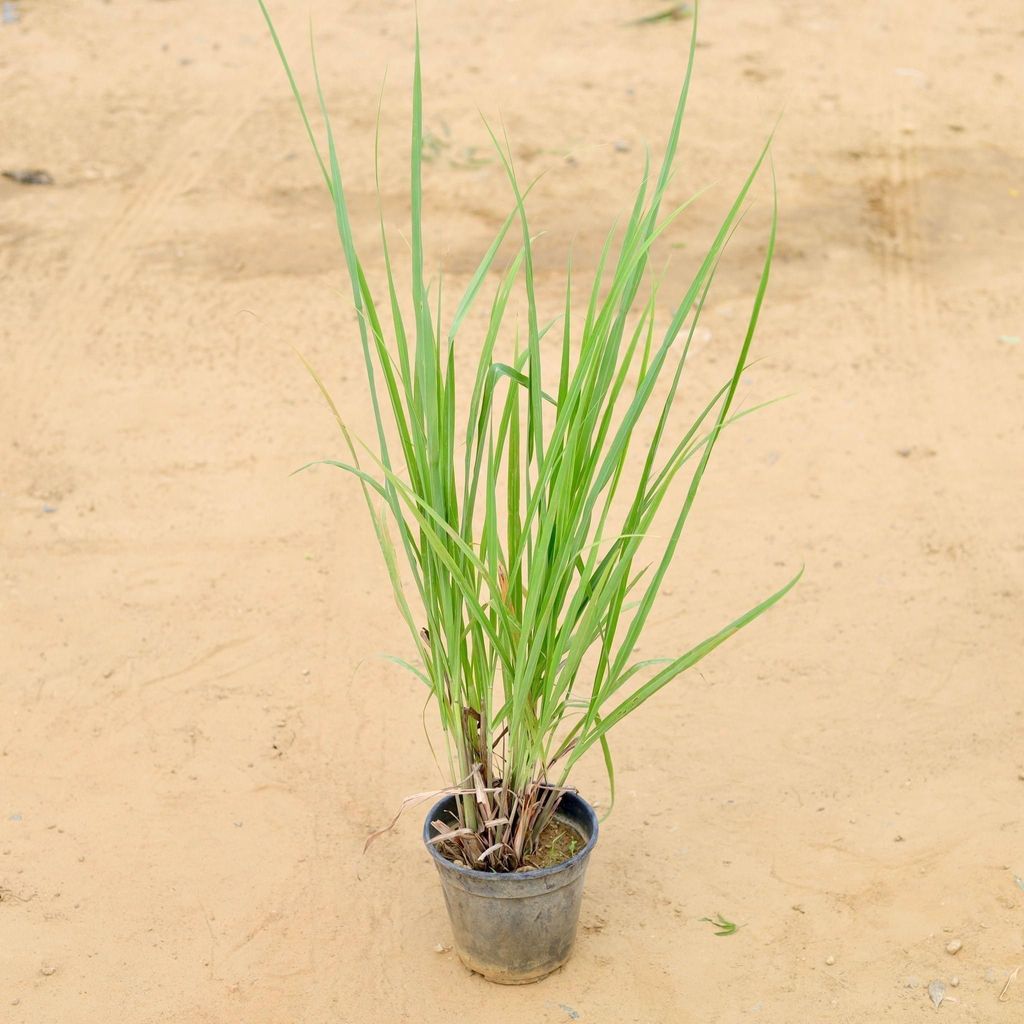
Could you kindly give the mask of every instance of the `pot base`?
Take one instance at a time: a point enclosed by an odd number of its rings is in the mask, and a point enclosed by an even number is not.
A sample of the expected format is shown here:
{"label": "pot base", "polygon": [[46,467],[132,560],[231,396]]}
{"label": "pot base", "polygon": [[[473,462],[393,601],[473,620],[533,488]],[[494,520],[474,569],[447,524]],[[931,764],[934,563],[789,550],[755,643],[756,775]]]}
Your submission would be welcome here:
{"label": "pot base", "polygon": [[559,962],[552,964],[546,964],[532,972],[526,973],[511,971],[497,971],[491,966],[474,963],[460,951],[456,949],[460,962],[473,973],[479,975],[489,982],[500,985],[509,986],[520,986],[532,984],[543,980],[561,969],[568,961],[571,955],[571,951]]}

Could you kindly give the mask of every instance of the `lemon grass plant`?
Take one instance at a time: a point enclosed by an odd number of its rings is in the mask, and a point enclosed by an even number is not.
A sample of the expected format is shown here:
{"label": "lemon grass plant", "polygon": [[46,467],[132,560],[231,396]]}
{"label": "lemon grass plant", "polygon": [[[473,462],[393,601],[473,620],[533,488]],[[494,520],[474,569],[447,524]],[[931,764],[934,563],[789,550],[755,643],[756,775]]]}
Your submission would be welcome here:
{"label": "lemon grass plant", "polygon": [[[778,601],[800,575],[693,647],[666,659],[638,660],[635,653],[722,430],[738,415],[733,408],[769,278],[776,233],[775,203],[763,266],[733,370],[680,437],[669,430],[696,327],[720,257],[769,151],[763,148],[665,326],[657,327],[657,287],[648,284],[651,247],[679,211],[662,214],[693,68],[695,33],[663,160],[654,181],[646,168],[623,231],[610,230],[586,292],[586,313],[575,317],[578,284],[568,271],[559,318],[544,323],[535,285],[533,242],[521,185],[509,149],[490,133],[510,186],[511,210],[448,317],[444,318],[441,289],[425,276],[422,218],[423,120],[418,32],[412,92],[411,199],[411,295],[406,308],[399,296],[382,215],[379,235],[386,289],[381,300],[373,292],[353,234],[337,147],[313,52],[313,69],[325,140],[321,146],[263,0],[259,0],[330,194],[350,283],[377,436],[370,445],[353,438],[316,373],[315,377],[341,428],[346,455],[320,462],[344,470],[360,483],[401,615],[409,629],[417,657],[399,662],[421,680],[435,703],[446,742],[447,771],[461,820],[437,825],[447,853],[478,869],[511,872],[529,862],[577,763],[595,747],[601,751],[614,795],[614,767],[607,736],[626,716]],[[467,315],[486,288],[491,302],[484,329],[467,334]],[[513,293],[525,307],[523,338],[508,339]],[[512,231],[519,246],[505,266],[496,269],[503,243]],[[476,361],[471,373],[457,373],[456,348]],[[654,424],[651,440],[637,444],[640,422]]]}

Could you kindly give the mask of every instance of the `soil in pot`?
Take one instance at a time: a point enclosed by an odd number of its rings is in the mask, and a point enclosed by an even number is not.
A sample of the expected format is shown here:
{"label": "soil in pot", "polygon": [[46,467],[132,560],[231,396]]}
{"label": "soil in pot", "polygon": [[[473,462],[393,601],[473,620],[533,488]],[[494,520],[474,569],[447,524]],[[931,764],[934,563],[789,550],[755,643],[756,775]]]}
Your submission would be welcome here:
{"label": "soil in pot", "polygon": [[[541,833],[535,852],[526,858],[522,867],[517,871],[522,872],[554,867],[570,859],[586,845],[586,840],[579,831],[567,822],[555,817],[546,825]],[[443,844],[438,848],[446,859],[462,867],[467,866],[457,853]]]}
{"label": "soil in pot", "polygon": [[566,822],[553,818],[542,832],[535,853],[526,859],[523,870],[532,870],[553,867],[571,858],[585,845],[586,840],[578,831]]}

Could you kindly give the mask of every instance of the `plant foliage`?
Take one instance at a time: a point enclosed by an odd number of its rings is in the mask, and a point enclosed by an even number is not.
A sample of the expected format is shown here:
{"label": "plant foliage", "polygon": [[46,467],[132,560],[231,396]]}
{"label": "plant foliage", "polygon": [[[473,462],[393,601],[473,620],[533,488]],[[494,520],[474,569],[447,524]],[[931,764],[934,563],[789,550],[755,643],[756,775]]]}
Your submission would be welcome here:
{"label": "plant foliage", "polygon": [[[769,150],[766,143],[664,328],[656,327],[657,286],[647,286],[651,246],[680,210],[662,214],[691,79],[696,29],[663,160],[653,181],[646,168],[623,231],[611,230],[576,316],[578,287],[569,268],[560,319],[543,324],[535,284],[533,243],[521,184],[507,146],[491,135],[509,181],[513,206],[444,326],[440,284],[434,292],[425,274],[422,217],[423,114],[418,32],[413,80],[411,170],[411,308],[402,309],[382,215],[380,237],[387,288],[382,301],[372,293],[353,235],[337,148],[313,53],[313,67],[326,144],[320,145],[264,2],[260,2],[329,191],[350,281],[376,430],[375,445],[363,447],[352,437],[315,372],[344,436],[347,456],[325,461],[359,480],[403,619],[408,626],[418,658],[400,662],[427,686],[440,714],[452,786],[460,795],[460,821],[438,825],[447,850],[475,869],[510,871],[527,864],[576,763],[594,747],[601,749],[614,794],[614,771],[607,735],[626,716],[783,597],[800,575],[699,643],[672,658],[640,661],[634,656],[721,432],[738,414],[732,411],[768,282],[777,229],[774,204],[767,249],[747,326],[731,373],[680,437],[670,432],[670,416],[682,382],[694,333],[720,257]],[[525,335],[504,355],[512,295],[519,285],[525,298]],[[488,285],[491,289],[486,330],[466,340],[463,326],[472,307]],[[456,371],[456,346],[472,351],[476,367],[466,380]],[[497,271],[498,252],[514,228],[520,239],[514,257]],[[637,444],[641,422],[654,425],[651,439]],[[651,531],[660,512],[658,540]]]}

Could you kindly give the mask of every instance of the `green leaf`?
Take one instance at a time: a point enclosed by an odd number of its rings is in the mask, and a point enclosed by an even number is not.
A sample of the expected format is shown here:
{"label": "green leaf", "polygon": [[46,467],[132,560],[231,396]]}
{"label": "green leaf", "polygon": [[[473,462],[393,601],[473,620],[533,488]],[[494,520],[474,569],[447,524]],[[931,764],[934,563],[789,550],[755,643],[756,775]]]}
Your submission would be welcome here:
{"label": "green leaf", "polygon": [[661,23],[667,21],[679,21],[693,16],[693,9],[689,3],[676,3],[667,8],[655,13],[629,21],[628,25],[636,26]]}
{"label": "green leaf", "polygon": [[740,926],[728,920],[721,915],[716,913],[714,918],[708,917],[703,917],[698,920],[712,924],[717,930],[713,933],[717,936],[728,936],[736,933]]}

